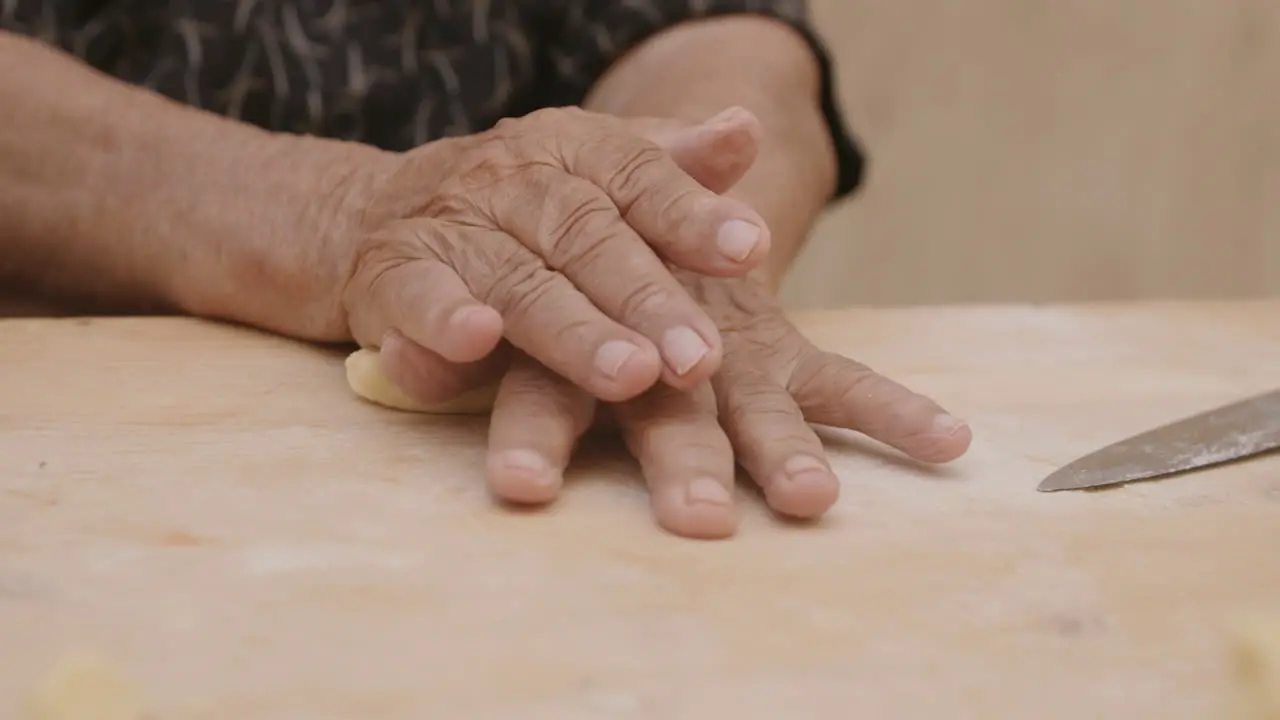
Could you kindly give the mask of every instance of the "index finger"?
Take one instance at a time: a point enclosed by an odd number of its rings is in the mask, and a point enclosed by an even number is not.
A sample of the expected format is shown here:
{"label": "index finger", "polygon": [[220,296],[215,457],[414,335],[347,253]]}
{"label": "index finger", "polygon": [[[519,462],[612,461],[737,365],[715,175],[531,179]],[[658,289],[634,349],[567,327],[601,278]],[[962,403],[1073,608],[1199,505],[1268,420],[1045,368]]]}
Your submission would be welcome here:
{"label": "index finger", "polygon": [[[744,202],[712,192],[683,170],[665,149],[629,130],[620,119],[610,118],[584,126],[586,131],[573,134],[558,133],[565,169],[602,189],[616,205],[622,218],[665,259],[685,269],[713,276],[741,276],[760,264],[766,257],[772,240],[765,220]],[[743,122],[733,112],[719,122]]]}

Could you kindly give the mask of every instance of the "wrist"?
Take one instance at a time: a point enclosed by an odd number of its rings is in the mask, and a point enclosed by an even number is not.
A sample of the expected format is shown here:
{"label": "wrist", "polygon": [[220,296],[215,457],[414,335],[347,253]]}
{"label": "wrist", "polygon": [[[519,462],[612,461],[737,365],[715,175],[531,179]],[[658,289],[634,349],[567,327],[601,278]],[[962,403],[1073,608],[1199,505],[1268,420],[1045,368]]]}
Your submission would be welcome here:
{"label": "wrist", "polygon": [[[0,107],[5,108],[6,131],[0,134],[0,280],[5,286],[55,298],[94,312],[178,310],[283,329],[282,309],[320,316],[338,278],[333,243],[347,242],[358,222],[356,200],[364,175],[386,165],[391,155],[370,147],[301,136],[277,134],[188,107],[101,74],[49,46],[0,32],[0,61],[28,70],[0,76]],[[301,330],[322,335],[334,329],[317,320],[319,326]]]}
{"label": "wrist", "polygon": [[304,338],[325,341],[347,339],[347,328],[338,299],[355,243],[360,239],[367,199],[399,157],[366,145],[302,136],[261,132],[223,138],[220,159],[205,158],[219,169],[217,192],[193,183],[182,188],[182,196],[192,198],[186,224],[199,230],[192,239],[199,260],[187,256],[171,275],[182,280],[171,285],[171,300],[184,312],[200,316],[228,319]]}

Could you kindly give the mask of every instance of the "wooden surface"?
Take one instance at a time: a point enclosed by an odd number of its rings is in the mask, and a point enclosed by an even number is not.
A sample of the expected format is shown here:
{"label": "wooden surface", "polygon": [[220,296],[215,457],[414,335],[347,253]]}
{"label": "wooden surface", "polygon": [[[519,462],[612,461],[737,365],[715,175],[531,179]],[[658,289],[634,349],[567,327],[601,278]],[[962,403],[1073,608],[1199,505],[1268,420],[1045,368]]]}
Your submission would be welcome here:
{"label": "wooden surface", "polygon": [[859,304],[1280,296],[1280,4],[1274,0],[964,0],[808,0],[838,62],[840,86],[850,121],[867,146],[870,162],[866,192],[827,217],[791,276],[785,295],[793,307],[842,307]]}
{"label": "wooden surface", "polygon": [[831,517],[814,527],[782,526],[756,507],[737,539],[713,544],[678,540],[654,528],[632,466],[606,446],[590,454],[553,512],[516,514],[493,507],[480,486],[483,428],[479,422],[410,416],[363,405],[343,385],[341,356],[246,331],[182,320],[10,320],[0,324],[0,703],[19,697],[64,653],[83,646],[104,651],[139,681],[161,718],[424,718],[571,720],[579,718],[870,718],[1205,719],[1221,717],[1225,657],[1220,626],[1237,611],[1280,607],[1280,456],[1103,493],[1035,493],[1040,478],[1078,455],[1159,423],[1280,385],[1280,303],[1081,308],[995,307],[848,312],[805,316],[801,324],[819,344],[857,356],[938,398],[972,422],[976,440],[969,456],[940,471],[915,467],[878,448],[836,437],[831,445],[847,489]]}

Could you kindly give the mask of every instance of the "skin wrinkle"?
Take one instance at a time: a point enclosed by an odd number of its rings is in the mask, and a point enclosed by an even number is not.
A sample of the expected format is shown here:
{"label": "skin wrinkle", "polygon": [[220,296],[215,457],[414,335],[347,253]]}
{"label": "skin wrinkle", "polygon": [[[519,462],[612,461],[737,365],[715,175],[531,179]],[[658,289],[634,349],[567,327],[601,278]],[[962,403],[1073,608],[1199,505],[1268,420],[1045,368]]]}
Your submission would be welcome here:
{"label": "skin wrinkle", "polygon": [[[643,173],[660,173],[644,182],[662,188],[664,173],[707,194],[703,202],[725,203],[686,176],[673,162],[635,166],[631,174],[606,173],[603,165],[592,169],[596,186],[554,167],[546,155],[535,161],[537,149],[564,143],[559,138],[576,137],[584,147],[589,139],[630,122],[580,110],[545,110],[528,122],[511,121],[479,142],[433,144],[413,152],[373,195],[371,217],[387,219],[387,209],[403,211],[395,197],[412,195],[416,185],[412,173],[416,166],[449,167],[454,174],[437,182],[434,198],[418,207],[433,223],[446,222],[453,228],[451,244],[493,253],[494,262],[480,268],[465,254],[440,247],[476,298],[504,315],[507,335],[521,348],[581,382],[605,382],[572,354],[610,339],[630,339],[644,349],[643,358],[616,387],[592,386],[594,392],[610,398],[629,397],[645,388],[631,383],[646,382],[653,351],[624,330],[640,330],[652,345],[666,340],[668,329],[681,325],[693,326],[711,347],[680,381],[690,385],[706,378],[720,362],[719,339],[710,321],[675,282],[667,290],[659,278],[671,279],[653,250],[639,242],[632,232],[617,214],[617,203],[630,204],[639,224],[650,228],[662,220],[692,227],[687,218],[644,217],[647,198],[636,186]],[[521,284],[514,291],[539,293],[535,302],[512,303],[491,271],[494,265],[511,263],[536,265],[549,275],[553,267],[577,279],[575,283],[546,280],[546,287]],[[631,318],[625,304],[646,294],[666,298],[668,305]],[[426,301],[432,297],[430,289],[411,291],[408,283],[418,282],[406,274],[395,276],[400,284],[382,294]],[[412,254],[423,243],[442,242],[433,234],[402,246],[375,245],[374,251]],[[598,269],[606,265],[613,270],[630,265],[638,270],[621,274],[625,284],[601,284]],[[392,322],[359,322],[352,329],[363,344],[380,343],[381,337],[366,336],[365,326],[381,329]],[[345,296],[348,308],[359,302],[362,273],[357,265]],[[609,142],[616,151],[653,145],[638,135]],[[439,340],[432,349],[476,347],[472,342]],[[557,225],[529,225],[549,207]],[[556,337],[577,336],[580,349],[569,350]],[[432,335],[421,329],[407,334],[420,342],[432,342]],[[729,216],[745,214],[741,204],[717,210]],[[565,120],[583,123],[581,132],[565,131]],[[726,131],[736,132],[731,124],[711,133],[711,139]],[[453,157],[437,156],[438,147],[458,153]],[[636,127],[655,126],[653,121],[639,121]],[[548,198],[539,193],[538,184],[548,188]],[[361,263],[375,259],[362,254]],[[479,229],[494,219],[488,231]],[[505,147],[505,158],[496,154]]]}
{"label": "skin wrinkle", "polygon": [[[587,256],[598,252],[612,235],[604,230],[614,225],[616,208],[605,196],[593,194],[580,194],[544,175],[535,186],[545,190],[540,214],[543,220],[550,219],[550,223],[539,222],[539,238],[546,240],[545,247],[532,248],[544,257],[551,268],[569,272],[585,270],[588,262]],[[530,212],[537,212],[536,208],[530,207]]]}
{"label": "skin wrinkle", "polygon": [[535,420],[547,416],[563,416],[568,419],[573,439],[563,460],[568,460],[577,441],[595,418],[595,402],[582,401],[580,396],[564,392],[545,392],[545,389],[567,387],[566,380],[555,375],[520,372],[518,365],[530,362],[522,355],[516,362],[511,381],[503,387],[503,397],[499,402],[509,402],[513,405],[520,406],[523,413]]}
{"label": "skin wrinkle", "polygon": [[622,298],[620,304],[620,318],[642,318],[669,304],[670,298],[666,292],[659,286],[650,284],[651,285],[638,285]]}
{"label": "skin wrinkle", "polygon": [[[489,304],[499,307],[505,316],[510,318],[513,324],[543,311],[546,305],[550,304],[553,308],[547,312],[555,313],[554,307],[558,304],[554,296],[557,290],[572,289],[571,284],[560,275],[535,266],[530,263],[526,272],[512,280],[500,277],[492,285],[496,290],[486,298]],[[580,328],[590,325],[587,321],[570,319],[555,328],[543,328],[557,333],[556,341],[563,343],[563,339],[557,335],[567,325]]]}
{"label": "skin wrinkle", "polygon": [[369,292],[376,296],[380,294],[380,289],[387,285],[387,278],[397,271],[406,268],[419,260],[417,258],[407,257],[397,257],[395,258],[388,258],[378,263],[368,283]]}
{"label": "skin wrinkle", "polygon": [[[679,211],[683,206],[687,215],[695,215],[699,210],[693,207],[700,200],[692,189],[673,195],[664,203],[656,209],[647,208],[655,217],[659,218],[659,224],[667,227],[678,226],[670,218],[679,216]],[[673,233],[676,237],[672,244],[681,247],[686,252],[693,253],[696,249],[693,245],[699,240],[688,237],[685,233]],[[637,206],[645,203],[643,198],[636,203],[622,211],[622,218],[629,224],[634,222],[634,215],[637,211]],[[670,260],[664,256],[664,260]]]}
{"label": "skin wrinkle", "polygon": [[[845,412],[845,408],[876,397],[875,387],[882,379],[863,364],[857,364],[863,371],[851,383],[840,384],[836,376],[840,371],[842,363],[822,362],[827,359],[825,354],[818,354],[806,362],[802,360],[791,374],[788,388],[801,404],[810,408],[810,412],[825,417],[834,417]],[[835,397],[825,394],[822,389],[843,385],[843,393]],[[872,432],[878,429],[865,422],[859,422],[861,426]]]}
{"label": "skin wrinkle", "polygon": [[[541,295],[553,289],[549,283],[557,276],[548,270],[543,263],[528,255],[504,255],[500,257],[490,251],[486,245],[463,242],[454,243],[459,255],[473,258],[472,265],[484,267],[484,275],[468,274],[476,279],[472,291],[480,301],[497,309],[514,322],[528,315],[528,311]],[[482,256],[484,260],[474,260]],[[504,237],[499,242],[506,242]]]}
{"label": "skin wrinkle", "polygon": [[[621,156],[614,152],[610,142],[600,142],[598,147],[593,147],[593,143],[589,142],[576,154],[579,162],[602,165],[607,169],[602,172],[605,187],[615,199],[614,206],[619,215],[626,217],[631,211],[634,204],[646,197],[647,193],[643,188],[652,188],[651,183],[645,181],[646,175],[655,175],[660,168],[670,165],[670,160],[665,151],[652,144],[644,144],[623,152]],[[599,149],[599,154],[592,154],[593,149]],[[584,155],[588,158],[585,162],[580,159]]]}
{"label": "skin wrinkle", "polygon": [[727,418],[731,424],[741,426],[763,414],[774,418],[789,419],[790,414],[768,402],[759,402],[762,398],[767,400],[778,391],[776,384],[767,374],[746,372],[732,372],[733,384],[735,388],[734,393],[722,393],[717,396],[720,415]]}
{"label": "skin wrinkle", "polygon": [[[654,436],[663,431],[662,422],[677,422],[687,419],[686,405],[708,406],[712,399],[707,387],[702,385],[696,391],[684,393],[665,387],[658,387],[638,399],[619,406],[614,410],[622,420],[626,444],[637,458],[648,458],[658,454],[655,449],[661,450],[662,444],[654,442]],[[725,446],[721,439],[707,440],[705,435],[695,434],[685,441],[685,446],[698,450],[721,451]]]}

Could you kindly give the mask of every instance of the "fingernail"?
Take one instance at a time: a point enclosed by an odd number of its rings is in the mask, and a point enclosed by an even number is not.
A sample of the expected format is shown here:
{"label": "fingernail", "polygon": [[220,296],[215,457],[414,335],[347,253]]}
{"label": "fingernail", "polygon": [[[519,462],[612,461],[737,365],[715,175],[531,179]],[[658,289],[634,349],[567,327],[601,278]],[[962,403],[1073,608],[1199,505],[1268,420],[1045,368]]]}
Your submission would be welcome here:
{"label": "fingernail", "polygon": [[610,378],[617,378],[623,367],[640,349],[636,346],[626,341],[612,340],[603,344],[598,350],[595,357],[595,365],[603,374]]}
{"label": "fingernail", "polygon": [[759,243],[761,232],[757,226],[748,222],[740,220],[730,220],[720,227],[717,237],[717,245],[721,253],[735,262],[741,262],[749,256]]}
{"label": "fingernail", "polygon": [[952,435],[966,427],[967,423],[946,413],[935,416],[933,424],[934,430],[939,434],[948,435]]}
{"label": "fingernail", "polygon": [[518,472],[541,483],[550,483],[550,464],[543,456],[533,450],[517,449],[503,452],[500,457],[500,464],[504,468]]}
{"label": "fingernail", "polygon": [[820,473],[824,476],[828,474],[830,470],[826,463],[810,455],[795,455],[788,459],[784,466],[784,471],[788,480],[794,482],[803,476],[813,473]]}
{"label": "fingernail", "polygon": [[722,484],[711,478],[701,477],[690,482],[686,488],[686,500],[688,504],[716,505],[721,506],[730,504],[731,500],[730,494]]}
{"label": "fingernail", "polygon": [[683,326],[670,329],[664,335],[662,341],[662,353],[667,363],[677,375],[683,376],[695,366],[710,352],[710,348],[702,338],[692,329]]}

